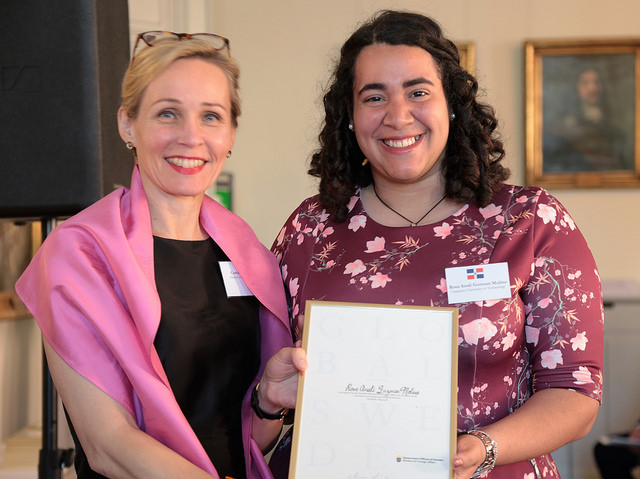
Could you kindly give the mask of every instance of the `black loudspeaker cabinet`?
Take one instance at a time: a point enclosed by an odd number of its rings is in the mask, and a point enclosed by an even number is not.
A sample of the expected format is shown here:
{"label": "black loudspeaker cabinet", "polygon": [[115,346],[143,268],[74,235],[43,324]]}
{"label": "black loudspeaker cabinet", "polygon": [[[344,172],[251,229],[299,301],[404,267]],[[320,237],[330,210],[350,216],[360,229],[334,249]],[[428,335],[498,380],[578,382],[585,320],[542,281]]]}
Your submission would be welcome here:
{"label": "black loudspeaker cabinet", "polygon": [[120,103],[121,80],[129,61],[129,28],[127,0],[0,0],[0,218],[63,217],[76,213],[119,186],[129,184],[134,161],[117,133],[117,110]]}

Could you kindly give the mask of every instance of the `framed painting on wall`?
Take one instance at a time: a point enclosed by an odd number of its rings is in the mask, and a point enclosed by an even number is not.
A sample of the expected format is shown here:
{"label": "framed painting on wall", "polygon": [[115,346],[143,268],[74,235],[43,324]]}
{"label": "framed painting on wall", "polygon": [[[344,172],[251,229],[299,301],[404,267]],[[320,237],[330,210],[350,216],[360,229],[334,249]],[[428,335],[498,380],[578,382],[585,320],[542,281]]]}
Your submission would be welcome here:
{"label": "framed painting on wall", "polygon": [[584,188],[640,186],[640,127],[638,102],[639,82],[640,39],[614,39],[610,40],[549,40],[525,42],[525,100],[526,184],[554,188]]}
{"label": "framed painting on wall", "polygon": [[458,50],[460,58],[460,62],[464,69],[470,73],[470,74],[475,75],[475,44],[472,42],[454,42]]}

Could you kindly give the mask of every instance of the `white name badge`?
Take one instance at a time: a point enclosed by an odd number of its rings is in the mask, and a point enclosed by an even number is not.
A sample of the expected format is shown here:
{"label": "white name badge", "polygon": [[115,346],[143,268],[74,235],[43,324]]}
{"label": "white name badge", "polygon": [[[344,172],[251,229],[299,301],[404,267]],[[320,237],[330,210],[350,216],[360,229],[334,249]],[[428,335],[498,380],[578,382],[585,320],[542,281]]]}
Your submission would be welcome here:
{"label": "white name badge", "polygon": [[445,268],[445,274],[447,286],[448,302],[450,304],[510,298],[511,294],[509,278],[508,262],[490,264]]}
{"label": "white name badge", "polygon": [[219,264],[222,276],[228,297],[247,296],[252,296],[253,294],[247,286],[235,267],[230,261],[220,261]]}

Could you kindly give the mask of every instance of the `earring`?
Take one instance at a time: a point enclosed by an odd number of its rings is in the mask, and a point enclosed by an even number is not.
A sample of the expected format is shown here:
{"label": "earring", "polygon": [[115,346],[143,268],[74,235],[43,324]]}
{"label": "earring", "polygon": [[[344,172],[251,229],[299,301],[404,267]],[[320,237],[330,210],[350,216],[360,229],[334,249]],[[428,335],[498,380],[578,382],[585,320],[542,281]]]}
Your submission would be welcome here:
{"label": "earring", "polygon": [[232,153],[233,152],[229,151],[226,156],[226,158],[230,158],[232,154]]}
{"label": "earring", "polygon": [[353,131],[354,129],[354,127],[352,123],[351,124],[350,122],[348,126],[349,130]]}
{"label": "earring", "polygon": [[363,167],[367,165],[369,161],[366,157],[362,162],[362,165]]}
{"label": "earring", "polygon": [[134,144],[132,142],[128,141],[126,143],[126,148],[131,151],[133,151],[135,148]]}
{"label": "earring", "polygon": [[455,113],[451,113],[450,118],[452,120],[454,120],[456,117]]}

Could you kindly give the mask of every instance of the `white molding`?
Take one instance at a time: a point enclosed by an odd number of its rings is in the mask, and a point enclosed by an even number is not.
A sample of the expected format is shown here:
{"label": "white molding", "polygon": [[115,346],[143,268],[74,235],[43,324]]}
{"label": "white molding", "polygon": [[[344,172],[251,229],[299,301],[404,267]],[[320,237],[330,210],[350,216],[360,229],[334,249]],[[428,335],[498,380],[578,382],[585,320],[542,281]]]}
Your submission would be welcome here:
{"label": "white molding", "polygon": [[129,24],[131,49],[134,46],[137,34],[144,31],[157,30],[163,30],[194,33],[201,32],[210,32],[212,23],[212,5],[210,0],[129,0]]}

